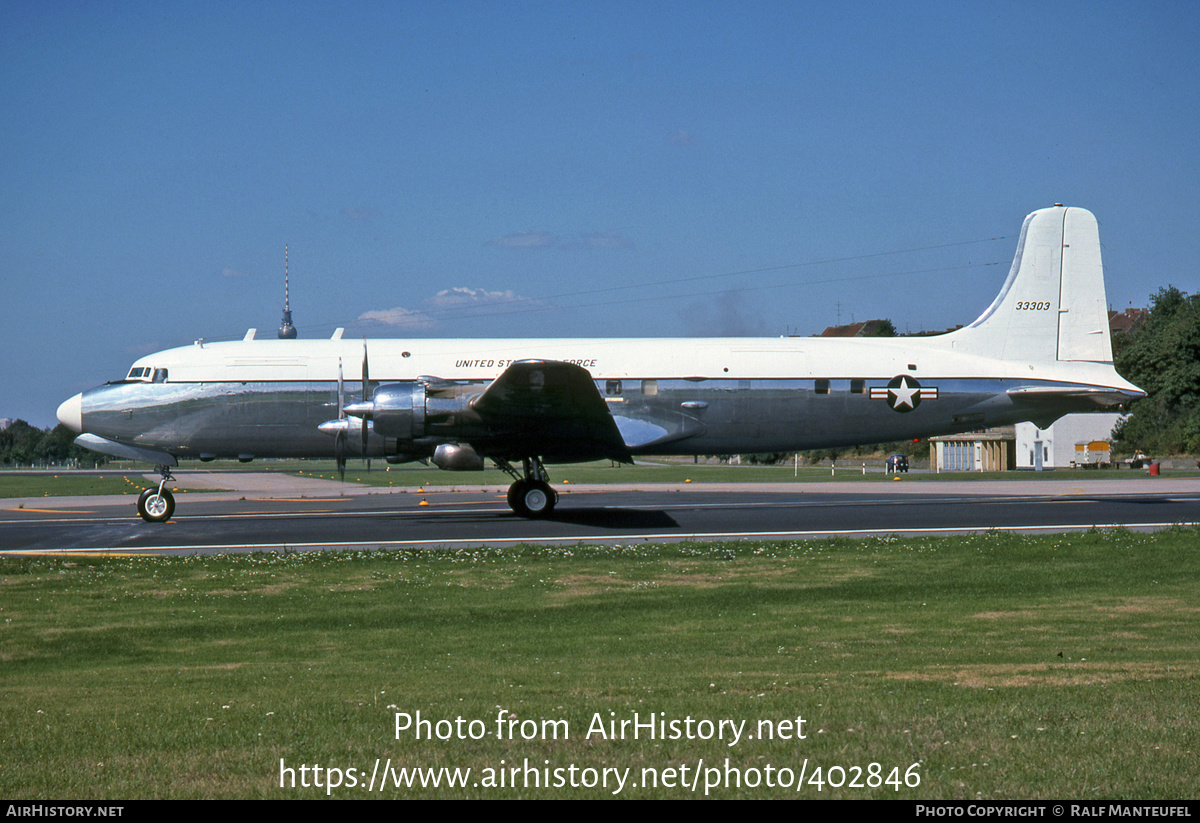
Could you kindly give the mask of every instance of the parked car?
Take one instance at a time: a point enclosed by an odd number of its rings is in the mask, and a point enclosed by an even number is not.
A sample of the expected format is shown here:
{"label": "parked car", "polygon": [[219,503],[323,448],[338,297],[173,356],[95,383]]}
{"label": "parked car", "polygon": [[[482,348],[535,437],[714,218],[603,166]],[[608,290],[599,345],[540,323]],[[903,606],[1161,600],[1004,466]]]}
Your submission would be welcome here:
{"label": "parked car", "polygon": [[896,473],[907,473],[909,469],[909,462],[907,456],[902,454],[893,454],[887,458],[885,465],[887,472]]}

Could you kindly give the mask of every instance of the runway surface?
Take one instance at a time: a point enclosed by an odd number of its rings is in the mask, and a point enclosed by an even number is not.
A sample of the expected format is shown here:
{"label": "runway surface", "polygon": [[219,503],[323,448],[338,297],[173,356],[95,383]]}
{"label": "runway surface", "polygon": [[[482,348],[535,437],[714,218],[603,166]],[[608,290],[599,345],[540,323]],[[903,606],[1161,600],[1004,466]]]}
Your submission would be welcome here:
{"label": "runway surface", "polygon": [[178,494],[175,517],[167,524],[148,524],[136,515],[133,496],[0,499],[0,554],[119,553],[187,554],[224,552],[415,547],[434,549],[529,543],[568,544],[704,539],[792,539],[880,534],[946,534],[1001,529],[1038,532],[1120,526],[1143,529],[1200,523],[1200,484],[1194,479],[1135,478],[1094,480],[1072,474],[1066,478],[992,481],[903,479],[897,482],[851,482],[714,485],[608,485],[559,487],[560,502],[550,519],[528,520],[515,516],[505,503],[503,487],[469,486],[402,491],[258,473],[210,474],[179,472],[177,485],[198,488],[207,482],[236,492]]}

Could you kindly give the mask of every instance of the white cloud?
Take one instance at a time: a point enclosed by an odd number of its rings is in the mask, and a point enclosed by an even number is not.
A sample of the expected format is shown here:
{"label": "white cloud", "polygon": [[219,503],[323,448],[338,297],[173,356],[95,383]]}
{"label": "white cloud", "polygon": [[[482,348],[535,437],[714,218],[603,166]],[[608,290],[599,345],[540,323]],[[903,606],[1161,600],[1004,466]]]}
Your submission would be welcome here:
{"label": "white cloud", "polygon": [[452,287],[438,292],[428,303],[439,308],[456,308],[465,306],[515,302],[523,300],[511,290],[501,291],[488,291],[481,289],[474,289],[467,287]]}
{"label": "white cloud", "polygon": [[432,328],[437,325],[437,321],[422,311],[400,307],[382,310],[372,310],[365,312],[359,316],[358,320],[414,330]]}
{"label": "white cloud", "polygon": [[[531,308],[536,309],[544,306],[543,302],[522,297],[511,290],[495,291],[461,286],[441,290],[432,297],[424,300],[422,309],[396,308],[366,311],[358,317],[359,321],[380,324],[413,331],[434,329],[443,325],[443,320],[450,320],[516,312]],[[495,307],[495,311],[486,311],[487,307]],[[482,313],[475,309],[486,309]]]}

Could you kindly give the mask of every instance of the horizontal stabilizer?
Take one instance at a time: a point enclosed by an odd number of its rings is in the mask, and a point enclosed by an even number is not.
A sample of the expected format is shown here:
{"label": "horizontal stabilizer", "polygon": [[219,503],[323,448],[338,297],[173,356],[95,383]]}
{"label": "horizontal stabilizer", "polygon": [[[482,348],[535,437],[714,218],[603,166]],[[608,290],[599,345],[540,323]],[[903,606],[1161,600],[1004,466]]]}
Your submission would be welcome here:
{"label": "horizontal stabilizer", "polygon": [[1010,389],[1005,393],[1016,402],[1032,404],[1055,403],[1065,400],[1079,400],[1084,408],[1089,404],[1105,407],[1119,405],[1145,396],[1144,392],[1123,391],[1115,388],[1082,386],[1075,387],[1031,386]]}

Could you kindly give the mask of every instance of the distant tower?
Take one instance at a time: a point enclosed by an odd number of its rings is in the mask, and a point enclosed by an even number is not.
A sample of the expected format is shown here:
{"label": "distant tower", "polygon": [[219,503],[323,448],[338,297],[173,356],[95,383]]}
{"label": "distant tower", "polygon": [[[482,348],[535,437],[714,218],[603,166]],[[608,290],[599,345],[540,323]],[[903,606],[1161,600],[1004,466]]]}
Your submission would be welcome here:
{"label": "distant tower", "polygon": [[278,333],[278,339],[296,339],[298,335],[297,329],[293,326],[289,302],[288,248],[285,244],[285,302],[281,324]]}

